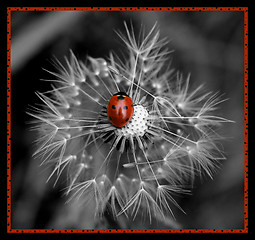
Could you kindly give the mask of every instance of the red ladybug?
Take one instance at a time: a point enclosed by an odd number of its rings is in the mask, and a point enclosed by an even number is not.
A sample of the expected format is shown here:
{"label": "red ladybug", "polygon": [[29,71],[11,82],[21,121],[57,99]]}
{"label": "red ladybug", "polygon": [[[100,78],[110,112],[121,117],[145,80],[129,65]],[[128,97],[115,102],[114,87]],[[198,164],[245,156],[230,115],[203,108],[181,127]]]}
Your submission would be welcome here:
{"label": "red ladybug", "polygon": [[134,107],[132,99],[125,93],[123,92],[118,92],[111,97],[107,106],[107,115],[110,121],[114,126],[118,127],[122,127],[126,125],[130,120],[132,117],[134,111]]}

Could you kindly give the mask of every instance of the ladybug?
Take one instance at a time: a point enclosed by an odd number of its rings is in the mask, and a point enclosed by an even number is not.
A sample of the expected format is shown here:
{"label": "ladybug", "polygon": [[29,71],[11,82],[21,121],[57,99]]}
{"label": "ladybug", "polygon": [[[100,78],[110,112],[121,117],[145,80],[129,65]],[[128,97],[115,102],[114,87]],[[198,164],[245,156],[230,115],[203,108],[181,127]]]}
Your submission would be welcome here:
{"label": "ladybug", "polygon": [[132,99],[125,93],[123,92],[118,92],[111,97],[107,106],[107,115],[109,120],[114,126],[118,127],[122,127],[126,125],[131,119],[134,111],[134,107]]}

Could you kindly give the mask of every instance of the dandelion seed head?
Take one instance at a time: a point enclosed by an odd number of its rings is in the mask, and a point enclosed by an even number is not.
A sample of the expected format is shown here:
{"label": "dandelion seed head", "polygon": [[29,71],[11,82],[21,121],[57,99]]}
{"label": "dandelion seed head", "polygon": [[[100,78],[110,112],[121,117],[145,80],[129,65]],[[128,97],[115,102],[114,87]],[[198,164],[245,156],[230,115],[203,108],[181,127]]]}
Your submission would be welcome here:
{"label": "dandelion seed head", "polygon": [[149,114],[145,107],[144,107],[141,105],[136,105],[138,106],[134,106],[134,112],[131,120],[123,127],[119,129],[117,129],[117,134],[123,135],[123,136],[127,137],[136,135],[137,136],[143,136],[148,128],[147,124],[148,122],[147,118]]}
{"label": "dandelion seed head", "polygon": [[[76,58],[73,52],[70,52],[70,59],[65,58],[67,67],[64,67],[57,59],[58,73],[47,71],[55,76],[57,80],[52,80],[54,85],[51,91],[36,94],[43,103],[42,108],[33,108],[29,113],[34,119],[34,128],[38,133],[38,148],[34,155],[42,159],[42,165],[49,164],[53,166],[49,180],[55,177],[55,185],[63,173],[68,175],[67,192],[70,197],[69,201],[78,200],[85,204],[89,201],[94,201],[96,205],[95,216],[102,216],[109,205],[114,217],[124,214],[132,220],[141,212],[149,215],[149,220],[167,215],[175,216],[170,206],[174,205],[181,209],[173,197],[173,193],[185,193],[185,186],[193,182],[196,175],[201,176],[203,171],[212,178],[218,162],[225,159],[217,143],[218,136],[216,127],[230,121],[214,113],[223,101],[218,93],[204,92],[202,86],[190,90],[190,74],[186,78],[182,75],[173,71],[168,65],[170,52],[166,47],[167,43],[165,39],[161,39],[156,25],[146,34],[140,34],[138,40],[132,26],[130,29],[125,22],[126,34],[117,33],[127,48],[127,57],[122,61],[111,52],[108,59],[88,57],[86,64]],[[111,97],[120,92],[125,92],[132,100],[134,109],[131,119],[123,126],[116,126],[112,124],[107,113],[107,106]]]}

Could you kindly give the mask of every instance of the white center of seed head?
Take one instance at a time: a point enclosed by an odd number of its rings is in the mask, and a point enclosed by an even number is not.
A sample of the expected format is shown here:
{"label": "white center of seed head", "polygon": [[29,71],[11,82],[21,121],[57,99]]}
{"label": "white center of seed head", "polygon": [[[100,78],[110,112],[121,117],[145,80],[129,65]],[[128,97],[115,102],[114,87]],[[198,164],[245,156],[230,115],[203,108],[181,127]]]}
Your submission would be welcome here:
{"label": "white center of seed head", "polygon": [[134,105],[134,110],[133,115],[131,119],[126,125],[119,129],[117,129],[118,133],[119,134],[125,136],[125,137],[137,135],[138,136],[143,136],[148,128],[148,124],[147,126],[148,121],[147,118],[149,114],[145,107],[144,107],[141,105],[136,105],[135,107]]}

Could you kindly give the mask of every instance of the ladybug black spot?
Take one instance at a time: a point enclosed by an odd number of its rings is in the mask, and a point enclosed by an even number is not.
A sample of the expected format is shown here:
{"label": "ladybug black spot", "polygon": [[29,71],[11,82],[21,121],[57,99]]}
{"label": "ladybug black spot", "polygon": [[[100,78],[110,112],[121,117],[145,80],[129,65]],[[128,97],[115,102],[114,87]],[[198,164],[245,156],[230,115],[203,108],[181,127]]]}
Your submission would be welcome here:
{"label": "ladybug black spot", "polygon": [[129,120],[129,118],[127,118],[126,121],[127,123]]}
{"label": "ladybug black spot", "polygon": [[124,106],[123,109],[127,110],[128,108],[128,106]]}
{"label": "ladybug black spot", "polygon": [[116,109],[116,105],[112,105],[112,109]]}

